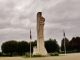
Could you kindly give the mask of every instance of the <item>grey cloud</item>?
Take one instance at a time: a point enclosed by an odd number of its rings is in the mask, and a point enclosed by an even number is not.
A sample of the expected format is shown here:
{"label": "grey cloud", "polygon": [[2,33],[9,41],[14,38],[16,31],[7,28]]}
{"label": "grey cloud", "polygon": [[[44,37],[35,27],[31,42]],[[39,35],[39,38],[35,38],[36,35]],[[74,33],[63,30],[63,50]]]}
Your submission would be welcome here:
{"label": "grey cloud", "polygon": [[[47,38],[49,34],[52,39],[53,37],[57,39],[59,42],[59,44],[62,43],[60,42],[63,37],[64,36],[61,36],[63,32],[61,31],[64,29],[66,33],[66,38],[67,36],[70,40],[73,36],[79,36],[80,33],[79,32],[80,29],[78,28],[80,25],[79,21],[80,19],[79,15],[80,17],[80,6],[79,2],[80,2],[79,0],[75,1],[76,0],[65,0],[59,3],[54,6],[50,6],[52,7],[48,9],[45,9],[43,10],[44,16],[46,19],[46,24],[48,22],[47,26],[45,23],[46,29],[45,27],[46,33],[45,31],[45,35]],[[58,27],[57,25],[58,23]],[[56,32],[57,31],[59,32]]]}
{"label": "grey cloud", "polygon": [[38,11],[42,11],[43,15],[43,16],[46,20],[45,19],[44,34],[45,40],[49,39],[50,38],[57,39],[57,40],[60,45],[61,41],[62,37],[63,39],[63,29],[64,29],[66,33],[66,37],[70,39],[72,38],[70,37],[76,36],[80,36],[80,33],[77,33],[80,31],[79,27],[80,25],[79,21],[80,19],[79,15],[80,17],[80,3],[79,5],[80,1],[78,0],[49,0],[51,1],[45,0],[30,0],[32,1],[28,0],[4,0],[0,1],[0,46],[2,43],[3,42],[7,40],[11,40],[14,39],[19,41],[20,40],[24,40],[29,41],[29,36],[30,28],[31,28],[33,40],[37,39],[36,38],[36,15]]}

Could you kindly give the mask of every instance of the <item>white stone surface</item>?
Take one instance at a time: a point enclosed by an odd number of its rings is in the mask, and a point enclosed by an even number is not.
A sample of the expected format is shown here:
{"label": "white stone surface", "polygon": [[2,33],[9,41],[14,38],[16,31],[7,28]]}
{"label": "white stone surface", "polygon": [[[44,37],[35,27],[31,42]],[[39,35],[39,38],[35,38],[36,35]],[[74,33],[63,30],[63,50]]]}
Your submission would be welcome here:
{"label": "white stone surface", "polygon": [[34,46],[33,50],[33,54],[36,54],[47,55],[47,52],[44,45],[44,24],[45,20],[43,16],[42,18],[42,12],[38,12],[37,15],[37,47],[35,48]]}

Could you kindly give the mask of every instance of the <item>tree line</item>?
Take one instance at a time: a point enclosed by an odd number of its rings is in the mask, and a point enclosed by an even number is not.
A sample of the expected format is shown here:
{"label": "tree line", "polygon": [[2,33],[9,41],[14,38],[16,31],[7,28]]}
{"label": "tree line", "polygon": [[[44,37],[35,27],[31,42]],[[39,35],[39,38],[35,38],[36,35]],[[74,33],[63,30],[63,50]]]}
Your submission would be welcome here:
{"label": "tree line", "polygon": [[[48,53],[49,53],[53,52],[51,53],[55,52],[59,52],[61,51],[59,50],[64,51],[64,43],[65,41],[66,51],[69,52],[80,52],[80,37],[74,37],[70,40],[67,38],[66,37],[64,41],[64,37],[61,41],[61,46],[59,46],[59,45],[56,40],[57,39],[49,39],[43,42],[46,44],[44,45]],[[7,42],[2,43],[1,48],[3,53],[4,53],[11,56],[14,54],[17,54],[21,56],[26,54],[24,53],[29,53],[30,51],[30,42],[25,41],[21,41],[11,40],[9,41],[5,41]],[[33,52],[33,47],[36,46],[37,46],[37,41],[35,40],[36,41],[32,41],[31,44],[31,52]]]}
{"label": "tree line", "polygon": [[64,43],[65,41],[66,51],[69,52],[80,52],[80,37],[74,37],[70,40],[67,38],[64,39],[66,40],[62,39],[61,44],[61,51],[64,51]]}
{"label": "tree line", "polygon": [[[26,54],[24,53],[29,53],[30,51],[30,42],[25,41],[21,41],[12,40],[8,41],[7,41],[3,43],[2,44],[1,48],[3,53],[4,53],[11,56],[15,53],[21,56],[24,55]],[[57,39],[50,39],[46,41],[45,42],[45,47],[48,53],[53,52],[59,52],[59,46],[56,40]],[[33,52],[33,47],[37,45],[37,41],[35,40],[36,41],[32,41],[31,44],[31,52]]]}

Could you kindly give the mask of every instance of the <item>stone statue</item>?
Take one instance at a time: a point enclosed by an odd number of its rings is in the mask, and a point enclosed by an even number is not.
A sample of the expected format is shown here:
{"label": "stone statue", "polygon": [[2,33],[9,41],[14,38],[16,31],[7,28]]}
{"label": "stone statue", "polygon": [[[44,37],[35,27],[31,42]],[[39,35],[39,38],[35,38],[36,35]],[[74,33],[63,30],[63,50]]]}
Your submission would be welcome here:
{"label": "stone statue", "polygon": [[[33,49],[33,54],[36,54],[47,55],[47,52],[44,45],[44,25],[45,19],[46,18],[42,17],[42,12],[38,12],[37,15],[37,47],[36,48],[34,47]],[[35,49],[36,51],[35,53],[34,51]]]}

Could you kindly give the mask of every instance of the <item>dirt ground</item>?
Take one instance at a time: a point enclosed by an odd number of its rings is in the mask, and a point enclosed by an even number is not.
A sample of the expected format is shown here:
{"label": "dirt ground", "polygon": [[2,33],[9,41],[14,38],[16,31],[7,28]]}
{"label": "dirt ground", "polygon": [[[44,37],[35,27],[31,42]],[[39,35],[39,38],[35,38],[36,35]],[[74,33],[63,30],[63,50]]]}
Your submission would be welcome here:
{"label": "dirt ground", "polygon": [[70,54],[65,55],[67,56],[63,55],[51,57],[44,57],[32,58],[28,58],[16,57],[0,57],[0,60],[80,60],[80,53],[74,53]]}

